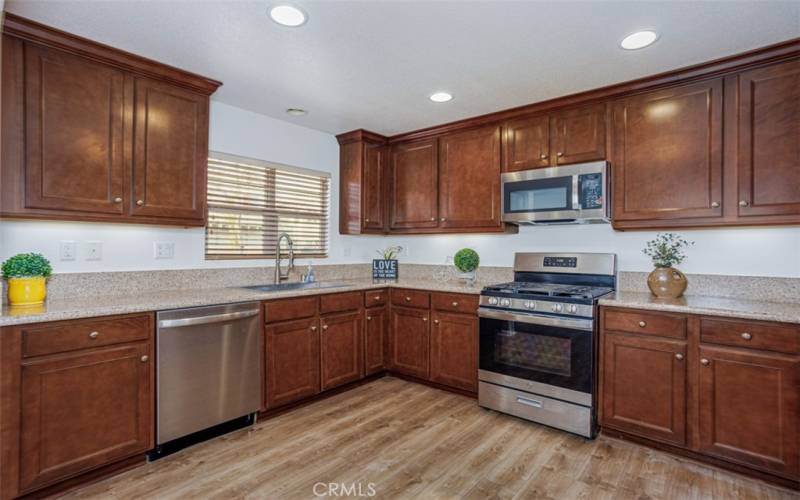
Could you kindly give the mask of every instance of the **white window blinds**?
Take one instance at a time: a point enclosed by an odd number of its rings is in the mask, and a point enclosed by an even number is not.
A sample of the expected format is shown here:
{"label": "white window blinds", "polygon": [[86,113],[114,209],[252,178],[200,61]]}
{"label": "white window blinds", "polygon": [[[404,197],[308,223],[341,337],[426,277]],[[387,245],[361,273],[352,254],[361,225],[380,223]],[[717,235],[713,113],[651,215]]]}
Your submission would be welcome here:
{"label": "white window blinds", "polygon": [[206,228],[206,259],[273,258],[278,235],[283,232],[289,233],[294,243],[295,257],[327,257],[328,247],[330,174],[212,152],[208,166],[208,222]]}

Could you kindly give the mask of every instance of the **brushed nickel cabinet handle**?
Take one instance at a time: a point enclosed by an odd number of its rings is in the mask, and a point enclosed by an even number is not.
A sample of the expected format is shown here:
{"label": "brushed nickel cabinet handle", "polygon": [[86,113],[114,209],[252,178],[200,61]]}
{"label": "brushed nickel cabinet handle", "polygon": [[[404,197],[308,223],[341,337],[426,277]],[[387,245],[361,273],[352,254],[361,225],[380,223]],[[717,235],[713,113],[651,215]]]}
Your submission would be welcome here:
{"label": "brushed nickel cabinet handle", "polygon": [[752,339],[752,335],[751,334],[747,332],[743,332],[741,335],[741,336],[744,340],[748,340],[748,341]]}
{"label": "brushed nickel cabinet handle", "polygon": [[711,205],[712,208],[716,208],[720,207],[720,203],[715,201],[716,202],[712,202]]}
{"label": "brushed nickel cabinet handle", "polygon": [[676,353],[678,354],[675,354],[675,358],[680,361],[684,359],[684,355],[680,353]]}
{"label": "brushed nickel cabinet handle", "polygon": [[144,205],[144,201],[142,200],[137,200],[136,203],[137,206],[142,206]]}
{"label": "brushed nickel cabinet handle", "polygon": [[710,364],[710,360],[706,359],[707,358],[703,358],[700,360],[702,365],[707,366]]}
{"label": "brushed nickel cabinet handle", "polygon": [[115,203],[120,203],[124,200],[120,197],[115,197],[114,200]]}
{"label": "brushed nickel cabinet handle", "polygon": [[90,339],[95,339],[99,337],[99,332],[97,331],[93,331],[88,335]]}
{"label": "brushed nickel cabinet handle", "polygon": [[646,327],[647,323],[644,321],[639,321],[638,325],[643,328],[644,327]]}
{"label": "brushed nickel cabinet handle", "polygon": [[750,204],[745,200],[742,200],[738,203],[740,207],[746,207]]}
{"label": "brushed nickel cabinet handle", "polygon": [[147,362],[149,360],[149,356],[145,355],[142,355],[140,359],[143,363]]}

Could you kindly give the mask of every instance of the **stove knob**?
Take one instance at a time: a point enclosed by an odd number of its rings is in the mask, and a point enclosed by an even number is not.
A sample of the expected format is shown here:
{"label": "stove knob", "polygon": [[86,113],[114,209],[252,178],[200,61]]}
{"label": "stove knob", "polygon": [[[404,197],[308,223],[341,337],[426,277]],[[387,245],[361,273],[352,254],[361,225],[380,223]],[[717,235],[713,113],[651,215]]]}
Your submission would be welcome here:
{"label": "stove knob", "polygon": [[488,299],[488,303],[491,305],[497,305],[498,303],[498,299],[495,297],[491,297]]}
{"label": "stove knob", "polygon": [[576,305],[573,304],[568,306],[568,312],[572,314],[576,314],[578,309]]}
{"label": "stove knob", "polygon": [[525,308],[530,309],[532,310],[536,308],[536,303],[537,302],[528,300],[524,304]]}
{"label": "stove knob", "polygon": [[552,307],[552,311],[558,313],[562,312],[563,307],[562,304],[554,304]]}
{"label": "stove knob", "polygon": [[504,307],[509,307],[511,306],[511,302],[510,300],[506,298],[501,300],[500,305]]}

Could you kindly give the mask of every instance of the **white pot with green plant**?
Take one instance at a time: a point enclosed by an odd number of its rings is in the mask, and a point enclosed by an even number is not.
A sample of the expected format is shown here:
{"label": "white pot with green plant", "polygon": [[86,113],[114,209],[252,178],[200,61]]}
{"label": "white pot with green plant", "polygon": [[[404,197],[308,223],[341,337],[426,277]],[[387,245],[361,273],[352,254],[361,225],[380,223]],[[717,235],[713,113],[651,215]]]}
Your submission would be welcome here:
{"label": "white pot with green plant", "polygon": [[686,257],[685,250],[694,243],[686,240],[676,233],[658,233],[655,239],[648,241],[642,252],[651,258],[655,269],[649,274],[647,282],[649,288],[653,294],[660,298],[676,298],[681,296],[687,288],[688,282],[686,276],[674,266],[683,262]]}
{"label": "white pot with green plant", "polygon": [[476,282],[476,272],[480,262],[479,254],[471,248],[463,248],[456,253],[453,259],[454,265],[458,271],[456,276],[469,282],[470,284]]}

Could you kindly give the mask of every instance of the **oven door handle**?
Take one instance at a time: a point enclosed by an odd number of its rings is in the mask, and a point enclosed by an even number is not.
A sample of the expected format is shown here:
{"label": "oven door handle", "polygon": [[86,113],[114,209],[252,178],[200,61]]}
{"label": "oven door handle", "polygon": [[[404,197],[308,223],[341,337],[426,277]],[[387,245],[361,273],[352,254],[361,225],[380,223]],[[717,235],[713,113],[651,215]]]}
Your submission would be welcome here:
{"label": "oven door handle", "polygon": [[483,318],[494,319],[547,326],[559,327],[589,331],[593,331],[593,320],[566,318],[526,313],[515,313],[482,307],[478,307],[478,317]]}

